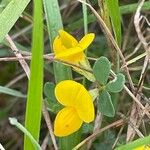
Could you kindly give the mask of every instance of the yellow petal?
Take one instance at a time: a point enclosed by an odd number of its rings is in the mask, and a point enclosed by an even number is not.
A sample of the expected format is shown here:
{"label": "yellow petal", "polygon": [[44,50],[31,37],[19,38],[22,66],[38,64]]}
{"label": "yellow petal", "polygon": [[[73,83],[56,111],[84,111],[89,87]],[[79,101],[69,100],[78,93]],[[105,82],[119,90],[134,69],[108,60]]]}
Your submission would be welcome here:
{"label": "yellow petal", "polygon": [[63,52],[60,53],[55,55],[55,58],[58,59],[66,61],[72,63],[76,63],[83,60],[85,56],[83,52],[83,51],[84,50],[79,47],[75,47],[68,49]]}
{"label": "yellow petal", "polygon": [[54,133],[55,135],[60,137],[67,136],[75,132],[80,128],[82,124],[82,120],[79,117],[75,109],[71,107],[68,107],[64,108],[60,111],[59,112],[56,117],[55,119],[54,126]]}
{"label": "yellow petal", "polygon": [[150,150],[150,147],[148,146],[143,145],[143,146],[138,147],[133,150]]}
{"label": "yellow petal", "polygon": [[63,45],[67,48],[70,48],[75,46],[79,43],[78,42],[74,37],[63,30],[59,30],[59,34]]}
{"label": "yellow petal", "polygon": [[62,105],[66,106],[70,106],[75,107],[77,111],[80,118],[84,121],[88,123],[94,120],[94,115],[95,115],[93,102],[91,97],[89,93],[84,87],[84,86],[74,81],[70,80],[66,80],[64,81],[60,81],[62,82],[58,83],[55,89],[55,94],[57,99]]}
{"label": "yellow petal", "polygon": [[58,36],[54,39],[53,46],[53,50],[55,54],[55,55],[60,54],[60,53],[65,51],[66,49],[62,44],[61,40],[59,36]]}
{"label": "yellow petal", "polygon": [[63,60],[64,61],[72,64],[76,64],[82,60],[84,59],[85,55],[83,52],[80,53],[68,56],[64,56],[62,57],[61,55],[57,56],[55,56],[55,59]]}
{"label": "yellow petal", "polygon": [[93,33],[88,33],[90,34],[86,34],[79,42],[79,46],[83,49],[86,49],[92,42],[94,40],[95,34]]}
{"label": "yellow petal", "polygon": [[76,102],[75,107],[80,117],[83,121],[88,123],[94,120],[95,115],[93,102],[92,99],[92,98],[89,92],[85,89],[83,85],[81,85],[80,90],[79,89],[78,94],[76,98]]}
{"label": "yellow petal", "polygon": [[70,80],[66,80],[59,82],[56,86],[55,91],[55,95],[57,99],[59,102],[60,103],[65,106],[73,106],[75,105],[75,101],[78,94],[80,90],[81,85],[78,83],[74,81]]}

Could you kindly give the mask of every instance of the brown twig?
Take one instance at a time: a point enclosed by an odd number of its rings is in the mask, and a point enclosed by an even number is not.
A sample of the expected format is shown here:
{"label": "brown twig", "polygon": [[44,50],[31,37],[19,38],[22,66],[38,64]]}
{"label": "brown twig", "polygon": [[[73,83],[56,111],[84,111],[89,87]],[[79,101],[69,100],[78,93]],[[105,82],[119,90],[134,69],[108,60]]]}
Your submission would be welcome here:
{"label": "brown twig", "polygon": [[[95,119],[94,126],[93,133],[97,132],[100,128],[102,123],[102,115],[97,109],[97,114]],[[90,149],[92,145],[93,140],[91,139],[87,144],[87,150],[91,150]]]}
{"label": "brown twig", "polygon": [[78,149],[85,144],[90,140],[94,139],[99,135],[106,130],[107,130],[113,127],[117,126],[117,127],[122,125],[124,122],[124,121],[125,120],[122,119],[118,120],[107,126],[103,128],[98,130],[94,133],[85,139],[73,148],[72,150],[77,150]]}
{"label": "brown twig", "polygon": [[41,145],[41,149],[44,150],[46,150],[47,144],[48,146],[49,138],[49,134],[48,132],[44,139]]}
{"label": "brown twig", "polygon": [[[144,0],[141,0],[141,1],[138,6],[134,17],[134,23],[135,29],[137,33],[138,37],[144,48],[147,54],[145,58],[144,64],[142,70],[139,82],[137,89],[135,93],[135,95],[140,101],[141,97],[138,93],[141,91],[142,91],[142,87],[146,74],[148,66],[150,56],[149,55],[149,50],[150,50],[147,42],[146,41],[145,37],[143,35],[142,30],[141,32],[140,21],[141,21],[143,17],[141,16],[140,12],[144,3]],[[140,113],[141,110],[138,107],[135,103],[133,103],[132,108],[131,114],[130,117],[130,122],[131,122],[136,126],[139,119]],[[127,138],[126,140],[127,142],[133,139],[135,135],[135,131],[131,126],[130,124],[129,124],[127,132]],[[139,113],[137,113],[137,110],[139,110]],[[138,127],[140,126],[139,124]]]}
{"label": "brown twig", "polygon": [[9,87],[16,83],[17,82],[27,76],[26,75],[24,72],[23,74],[21,74],[16,77],[15,78],[5,85],[5,87]]}
{"label": "brown twig", "polygon": [[9,43],[12,51],[16,56],[18,59],[19,57],[19,61],[26,74],[29,79],[30,75],[30,70],[28,65],[23,58],[21,54],[14,43],[9,35],[7,33],[6,38],[6,39]]}
{"label": "brown twig", "polygon": [[[13,61],[26,60],[31,60],[31,55],[27,56],[23,56],[19,58],[17,57],[6,57],[0,58],[0,61]],[[42,57],[47,60],[52,61],[54,60],[53,54],[46,54]]]}
{"label": "brown twig", "polygon": [[43,99],[43,105],[42,112],[46,122],[50,135],[53,142],[53,144],[55,148],[55,150],[59,150],[58,149],[55,138],[54,133],[53,135],[52,124],[48,113],[45,103]]}

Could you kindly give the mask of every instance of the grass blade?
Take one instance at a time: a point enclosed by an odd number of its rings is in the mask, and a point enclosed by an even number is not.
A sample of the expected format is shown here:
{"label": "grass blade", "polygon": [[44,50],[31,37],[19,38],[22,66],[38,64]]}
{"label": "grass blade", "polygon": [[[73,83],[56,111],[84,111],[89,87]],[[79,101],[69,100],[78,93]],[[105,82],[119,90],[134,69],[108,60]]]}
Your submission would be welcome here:
{"label": "grass blade", "polygon": [[112,1],[106,0],[106,2],[109,13],[111,20],[112,25],[115,37],[116,40],[119,46],[121,46],[121,23],[120,12],[119,7],[118,0],[110,0]]}
{"label": "grass blade", "polygon": [[[136,11],[138,4],[136,3],[132,4],[130,4],[121,6],[119,7],[120,11],[120,15],[133,13],[134,12]],[[73,23],[68,24],[66,28],[67,31],[73,31],[77,29],[77,28],[81,28],[83,25],[84,19],[82,18],[78,20],[73,22]],[[87,22],[88,24],[96,21],[96,17],[92,14],[89,14],[88,16],[88,20]],[[148,1],[146,2],[145,2],[142,8],[143,12],[145,10],[149,10],[150,8],[150,2]]]}
{"label": "grass blade", "polygon": [[[32,56],[30,68],[31,68],[29,84],[28,93],[27,103],[26,107],[26,111],[25,126],[30,133],[31,133],[35,140],[39,140],[40,125],[41,119],[42,100],[43,86],[43,48],[44,50],[43,43],[43,27],[42,4],[42,0],[34,0],[34,15],[33,28],[32,47]],[[25,135],[24,144],[24,150],[34,150],[34,148],[29,138]]]}
{"label": "grass blade", "polygon": [[136,140],[132,142],[125,145],[120,146],[115,149],[116,150],[130,150],[138,147],[144,145],[149,145],[150,143],[150,134],[149,136],[142,138]]}
{"label": "grass blade", "polygon": [[31,0],[11,0],[11,1],[2,12],[0,15],[0,42],[2,42],[2,41],[7,33],[8,33],[18,19],[26,7],[27,5],[30,1]]}
{"label": "grass blade", "polygon": [[[63,26],[60,13],[58,4],[57,0],[44,0],[44,6],[46,17],[46,18],[48,29],[49,34],[51,43],[51,47],[52,49],[52,44],[55,38],[58,34],[58,30],[63,28]],[[58,82],[62,80],[69,79],[71,79],[72,78],[71,71],[70,67],[65,66],[60,63],[54,63],[54,69],[55,81]]]}
{"label": "grass blade", "polygon": [[0,93],[8,94],[9,95],[17,97],[26,98],[26,95],[23,94],[19,91],[12,89],[6,87],[0,86]]}

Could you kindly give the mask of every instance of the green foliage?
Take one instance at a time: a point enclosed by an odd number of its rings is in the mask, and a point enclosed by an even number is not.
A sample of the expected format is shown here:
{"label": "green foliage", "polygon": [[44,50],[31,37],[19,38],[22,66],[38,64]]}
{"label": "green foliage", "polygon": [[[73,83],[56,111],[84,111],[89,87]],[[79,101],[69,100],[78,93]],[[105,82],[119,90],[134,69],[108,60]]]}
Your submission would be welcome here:
{"label": "green foliage", "polygon": [[73,147],[79,143],[79,141],[78,143],[76,142],[81,140],[80,137],[81,139],[81,131],[80,130],[66,137],[59,138],[59,144],[58,142],[60,149],[61,150],[72,150]]}
{"label": "green foliage", "polygon": [[115,93],[120,92],[123,88],[125,82],[125,78],[123,74],[120,73],[116,75],[115,79],[109,82],[106,86],[107,91]]}
{"label": "green foliage", "polygon": [[109,16],[110,16],[113,29],[115,37],[115,38],[119,46],[121,46],[121,18],[120,13],[118,0],[106,0],[106,4],[109,12]]}
{"label": "green foliage", "polygon": [[82,133],[88,134],[93,132],[93,126],[94,128],[93,124],[85,123],[82,125]]}
{"label": "green foliage", "polygon": [[105,132],[102,139],[100,137],[98,141],[98,142],[93,143],[94,147],[93,145],[94,149],[95,150],[112,150],[112,147],[116,139],[115,132],[114,132],[110,130],[109,130]]}
{"label": "green foliage", "polygon": [[113,104],[112,99],[109,93],[110,92],[112,92],[117,93],[121,91],[123,87],[125,82],[125,78],[123,74],[119,73],[118,76],[117,74],[114,80],[110,81],[107,83],[110,73],[111,69],[111,64],[107,58],[102,56],[96,61],[93,67],[93,72],[96,79],[98,83],[99,90],[98,103],[98,108],[101,113],[109,117],[114,117],[115,113],[115,109]]}
{"label": "green foliage", "polygon": [[26,98],[26,95],[23,94],[19,91],[12,89],[6,87],[0,86],[0,93],[8,94],[9,95],[23,98]]}
{"label": "green foliage", "polygon": [[46,82],[48,83],[45,83],[44,88],[44,93],[46,97],[50,99],[54,102],[56,101],[56,98],[54,93],[55,87],[54,83],[50,82]]}
{"label": "green foliage", "polygon": [[[41,120],[41,116],[43,93],[43,51],[44,47],[43,42],[44,41],[43,36],[43,19],[42,4],[42,0],[34,0],[34,17],[33,26],[32,45],[32,57],[30,67],[30,78],[29,82],[28,95],[26,109],[25,126],[27,130],[31,133],[35,140],[39,141],[39,137]],[[24,150],[34,150],[34,147],[28,136],[25,135],[24,144]]]}
{"label": "green foliage", "polygon": [[7,6],[2,12],[0,15],[0,42],[2,42],[2,41],[6,35],[10,30],[18,19],[26,7],[27,5],[30,1],[31,0],[11,0],[9,4]]}
{"label": "green foliage", "polygon": [[23,132],[30,140],[33,145],[34,149],[35,150],[41,150],[40,145],[38,143],[27,129],[22,126],[17,120],[16,118],[9,118],[10,124],[11,124],[15,126]]}
{"label": "green foliage", "polygon": [[99,94],[99,89],[95,88],[97,89],[93,89],[89,91],[89,92],[91,96],[93,101],[96,99]]}
{"label": "green foliage", "polygon": [[64,107],[59,103],[58,103],[56,99],[54,89],[55,91],[55,85],[51,82],[47,82],[46,84],[45,82],[44,89],[44,93],[46,97],[45,102],[46,100],[47,104],[49,111],[50,111],[56,114],[57,113]]}
{"label": "green foliage", "polygon": [[59,104],[61,103],[56,102],[54,102],[50,99],[46,98],[45,101],[47,102],[47,106],[49,107],[47,107],[49,111],[55,114],[57,114],[63,107],[63,106]]}
{"label": "green foliage", "polygon": [[[136,10],[138,5],[137,3],[133,3],[133,4],[124,5],[120,6],[119,7],[120,16],[126,14],[134,13]],[[73,23],[69,23],[65,29],[68,31],[73,31],[79,28],[83,27],[83,19],[81,16],[81,19],[78,19],[74,21],[71,22]],[[89,24],[96,21],[96,17],[92,14],[88,14],[88,19],[87,23]],[[142,10],[149,10],[150,8],[150,3],[149,1],[145,1],[147,2],[144,2],[144,4],[142,8]],[[119,14],[116,15],[119,16]],[[115,19],[117,19],[116,17]]]}
{"label": "green foliage", "polygon": [[104,91],[100,92],[98,99],[98,108],[100,112],[104,115],[108,116],[109,117],[113,117],[115,114],[115,110],[112,102],[111,97],[109,93],[107,91],[103,90]]}
{"label": "green foliage", "polygon": [[[60,13],[59,9],[58,2],[57,0],[46,0],[42,1],[44,2],[44,8],[46,16],[46,20],[48,29],[49,36],[51,41],[51,50],[53,46],[52,45],[53,41],[58,34],[58,30],[63,29],[63,26]],[[63,64],[56,62],[54,62],[54,74],[56,82],[58,82],[62,80],[69,79],[71,79],[72,78],[71,71],[70,67],[66,66],[63,65]]]}
{"label": "green foliage", "polygon": [[131,150],[140,146],[145,145],[149,145],[150,143],[150,134],[149,136],[142,138],[136,140],[127,144],[120,146],[114,149],[117,150]]}
{"label": "green foliage", "polygon": [[106,84],[110,73],[111,65],[108,59],[107,58],[102,56],[102,57],[99,58],[95,63],[93,67],[93,69],[94,75],[96,79],[101,85],[105,85]]}

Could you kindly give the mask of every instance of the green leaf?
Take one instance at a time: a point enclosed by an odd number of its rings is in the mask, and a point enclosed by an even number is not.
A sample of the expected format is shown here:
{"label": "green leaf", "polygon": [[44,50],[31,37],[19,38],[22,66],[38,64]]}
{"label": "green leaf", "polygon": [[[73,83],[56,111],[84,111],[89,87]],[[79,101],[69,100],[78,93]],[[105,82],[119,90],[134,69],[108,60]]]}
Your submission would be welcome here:
{"label": "green leaf", "polygon": [[111,98],[110,94],[106,91],[105,90],[103,91],[99,94],[98,103],[98,108],[101,113],[106,116],[110,117],[114,117],[115,113],[115,111]]}
{"label": "green leaf", "polygon": [[0,86],[0,93],[8,94],[9,95],[17,97],[26,98],[26,95],[25,95],[20,92],[16,90],[12,89],[6,87]]}
{"label": "green leaf", "polygon": [[109,75],[111,67],[111,64],[107,58],[102,56],[102,57],[99,58],[95,63],[93,68],[93,72],[96,79],[100,84],[105,85],[107,82]]}
{"label": "green leaf", "polygon": [[93,131],[94,125],[90,123],[84,123],[82,126],[82,133],[87,134],[94,132]]}
{"label": "green leaf", "polygon": [[93,143],[94,150],[112,150],[113,145],[116,139],[115,132],[114,130],[106,130],[102,136],[100,137],[103,137],[96,140],[98,141]]}
{"label": "green leaf", "polygon": [[114,93],[120,92],[123,88],[125,81],[125,76],[122,74],[120,73],[116,75],[115,79],[109,82],[106,86],[106,90]]}
{"label": "green leaf", "polygon": [[18,19],[26,7],[27,5],[30,1],[31,0],[11,0],[11,1],[2,12],[0,15],[0,42],[2,42],[2,41],[6,35],[10,30]]}
{"label": "green leaf", "polygon": [[50,99],[54,102],[56,102],[56,98],[54,93],[55,87],[55,85],[51,82],[47,82],[46,84],[45,82],[44,89],[44,93],[46,97]]}
{"label": "green leaf", "polygon": [[48,110],[55,114],[56,114],[65,106],[63,106],[59,103],[57,101],[55,102],[52,100],[48,98],[44,99],[46,100],[48,108]]}
{"label": "green leaf", "polygon": [[120,13],[118,0],[106,0],[106,2],[109,13],[111,20],[112,25],[115,37],[116,40],[119,46],[121,46],[121,18]]}
{"label": "green leaf", "polygon": [[[136,11],[138,4],[139,3],[135,3],[131,4],[123,5],[119,7],[120,11],[120,15],[128,14],[133,13]],[[76,21],[72,21],[74,22],[70,23],[66,26],[66,30],[69,31],[73,31],[79,28],[83,27],[83,20],[84,22],[83,18],[81,18]],[[88,21],[87,23],[89,24],[96,21],[96,16],[95,18],[94,14],[88,14]],[[149,1],[145,1],[147,2],[144,2],[144,4],[142,8],[142,11],[147,10],[149,10],[150,8],[150,3]]]}
{"label": "green leaf", "polygon": [[[43,40],[44,42],[43,31],[43,11],[42,0],[34,0],[33,10],[34,10],[33,32],[32,39],[32,56],[30,66],[30,77],[28,91],[28,95],[26,108],[25,127],[32,135],[34,139],[38,142],[39,141],[39,137],[41,121],[42,100],[43,98],[43,63],[44,65],[43,57],[43,53],[44,45]],[[24,142],[24,150],[34,150],[34,146],[28,136],[25,135]]]}

